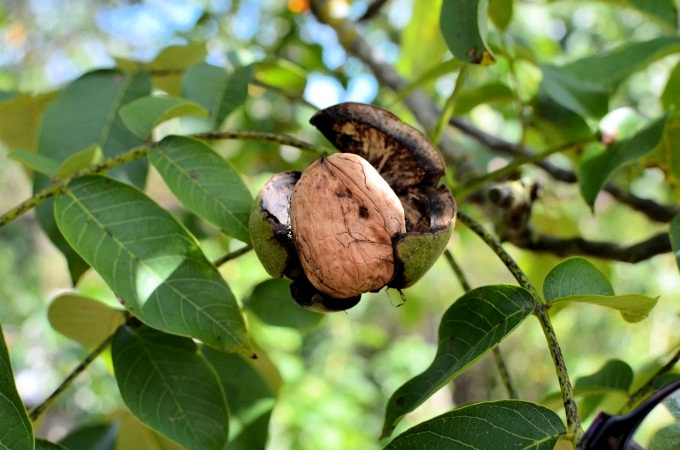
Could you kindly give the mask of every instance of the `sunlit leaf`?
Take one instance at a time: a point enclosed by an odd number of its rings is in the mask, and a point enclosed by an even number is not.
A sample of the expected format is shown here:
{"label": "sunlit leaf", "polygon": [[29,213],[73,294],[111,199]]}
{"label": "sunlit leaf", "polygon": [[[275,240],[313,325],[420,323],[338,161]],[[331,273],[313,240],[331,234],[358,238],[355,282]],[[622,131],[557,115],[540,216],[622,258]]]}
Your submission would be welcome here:
{"label": "sunlit leaf", "polygon": [[258,62],[254,67],[254,79],[268,86],[271,86],[293,95],[302,96],[305,90],[307,82],[307,74],[303,68],[285,59],[274,59]]}
{"label": "sunlit leaf", "polygon": [[154,89],[159,89],[170,95],[177,96],[181,96],[182,84],[182,79],[185,69],[191,66],[205,61],[207,54],[206,41],[198,41],[196,42],[191,42],[185,45],[175,45],[166,47],[162,49],[155,59],[149,62],[142,62],[117,58],[115,59],[117,67],[122,71],[134,73],[141,71],[146,71],[152,75]]}
{"label": "sunlit leaf", "polygon": [[[219,377],[225,391],[230,413],[230,433],[228,450],[264,450],[267,441],[270,417],[275,403],[276,394],[273,386],[269,385],[257,366],[267,363],[265,358],[259,359],[262,354],[258,352],[258,360],[247,359],[239,355],[223,353],[209,348],[202,349],[206,359],[214,368]],[[274,366],[269,361],[270,369]]]}
{"label": "sunlit leaf", "polygon": [[97,163],[100,162],[103,156],[101,148],[98,144],[95,144],[70,156],[62,163],[55,174],[55,177],[60,178],[64,178],[69,176],[80,170]]}
{"label": "sunlit leaf", "polygon": [[512,91],[506,84],[499,82],[494,82],[482,85],[473,89],[461,91],[454,108],[454,115],[462,115],[467,113],[477,106],[495,103],[511,102],[514,101],[514,95]]}
{"label": "sunlit leaf", "polygon": [[417,425],[398,436],[386,446],[384,450],[409,450],[417,448],[462,448],[483,450],[497,448],[552,450],[560,437],[566,433],[566,428],[559,416],[550,409],[530,402],[514,400],[504,400],[500,401],[479,403],[458,408]]}
{"label": "sunlit leaf", "polygon": [[438,337],[439,346],[433,362],[424,372],[410,380],[398,389],[391,397],[387,405],[382,435],[387,437],[406,413],[412,411],[438,390],[471,365],[484,354],[492,349],[519,325],[534,309],[534,300],[529,292],[517,286],[491,285],[481,287],[468,292],[456,301],[445,313],[439,328]]}
{"label": "sunlit leaf", "polygon": [[246,308],[254,313],[264,322],[270,325],[288,327],[300,329],[306,329],[318,324],[323,317],[323,314],[312,312],[302,308],[293,301],[290,290],[290,281],[283,279],[270,279],[256,285],[250,297],[244,302]]}
{"label": "sunlit leaf", "polygon": [[662,140],[667,117],[663,116],[651,122],[630,138],[614,142],[601,152],[591,152],[583,157],[579,171],[579,183],[582,195],[587,204],[592,208],[598,193],[612,174],[621,167],[646,155],[659,145]]}
{"label": "sunlit leaf", "polygon": [[211,147],[202,141],[182,136],[167,136],[157,147],[150,150],[149,158],[171,190],[189,210],[218,227],[228,234],[246,243],[250,242],[248,223],[253,200],[250,192],[235,169],[230,163],[213,151]]}
{"label": "sunlit leaf", "polygon": [[116,443],[118,428],[117,424],[113,423],[97,423],[82,426],[73,430],[59,442],[59,445],[70,450],[79,449],[114,450]]}
{"label": "sunlit leaf", "polygon": [[59,162],[53,159],[40,154],[23,150],[13,150],[8,154],[8,158],[16,161],[20,163],[26,168],[50,177],[56,173],[59,167]]}
{"label": "sunlit leaf", "polygon": [[167,212],[135,188],[102,176],[85,176],[75,180],[55,203],[55,217],[61,231],[67,240],[102,277],[128,309],[142,321],[154,327],[171,333],[197,338],[217,348],[250,354],[244,322],[239,306],[226,283],[217,270],[204,256],[196,240]]}
{"label": "sunlit leaf", "polygon": [[239,107],[246,100],[248,93],[248,85],[252,77],[252,66],[243,67],[229,73],[223,69],[207,64],[198,64],[187,70],[183,80],[183,93],[185,97],[200,104],[209,111],[212,130],[219,129],[227,116]]}
{"label": "sunlit leaf", "polygon": [[47,105],[58,96],[58,92],[52,92],[48,93],[33,95],[22,94],[10,95],[0,101],[0,140],[9,150],[22,149],[31,152],[35,152],[37,144],[37,136],[41,117]]}
{"label": "sunlit leaf", "polygon": [[169,335],[145,326],[134,327],[124,326],[117,331],[112,342],[112,358],[115,375],[122,398],[132,413],[146,424],[190,450],[225,449],[228,437],[228,409],[224,392],[216,372],[200,352],[197,345],[192,339]]}
{"label": "sunlit leaf", "polygon": [[440,17],[440,28],[449,49],[456,58],[469,63],[487,65],[494,63],[495,58],[486,43],[486,28],[488,0],[443,0]]}
{"label": "sunlit leaf", "polygon": [[[401,46],[400,57],[396,67],[400,73],[407,74],[408,78],[423,73],[424,68],[430,67],[433,63],[441,61],[446,53],[447,48],[438,25],[443,0],[431,0],[426,2],[414,2],[412,6],[413,10],[409,21],[404,29],[400,34],[401,40]],[[426,41],[427,45],[422,45]]]}
{"label": "sunlit leaf", "polygon": [[631,367],[623,361],[614,359],[606,361],[604,365],[597,371],[590,375],[577,378],[574,385],[575,389],[580,391],[597,392],[604,392],[613,390],[618,391],[622,391],[627,393],[633,380],[633,371]]}
{"label": "sunlit leaf", "polygon": [[89,348],[94,348],[100,344],[126,321],[122,311],[113,309],[96,300],[73,293],[59,295],[53,299],[48,309],[48,319],[52,328],[65,336],[78,342]]}
{"label": "sunlit leaf", "polygon": [[119,425],[118,434],[115,450],[182,450],[181,446],[153,429],[145,425],[127,410],[122,410],[116,419]]}
{"label": "sunlit leaf", "polygon": [[[105,157],[111,157],[144,143],[125,128],[117,114],[120,107],[130,101],[149,94],[151,83],[149,77],[142,73],[127,75],[108,70],[88,73],[68,85],[57,99],[51,102],[43,115],[37,145],[38,153],[61,163],[74,154],[97,144],[100,146]],[[71,276],[75,283],[88,266],[64,240],[54,222],[53,201],[49,200],[36,207],[36,215],[41,227],[67,259]],[[142,158],[111,170],[110,175],[141,187],[145,183],[147,168],[147,160]],[[34,192],[37,192],[51,183],[50,179],[44,176],[36,176],[34,183]]]}
{"label": "sunlit leaf", "polygon": [[585,303],[602,306],[617,310],[621,313],[623,319],[629,322],[638,322],[646,318],[650,312],[658,302],[658,298],[650,297],[639,294],[627,294],[625,295],[608,296],[594,295],[575,295],[559,298],[552,301],[553,303],[560,302]]}
{"label": "sunlit leaf", "polygon": [[126,127],[136,136],[143,139],[148,139],[154,127],[165,121],[173,118],[191,115],[202,116],[204,117],[208,115],[207,111],[200,105],[194,102],[181,98],[176,97],[154,96],[147,96],[135,100],[123,106],[119,112],[121,118]]}
{"label": "sunlit leaf", "polygon": [[574,257],[563,261],[551,269],[544,281],[543,286],[543,293],[546,300],[550,302],[563,297],[574,295],[587,294],[591,294],[607,296],[614,296],[614,291],[607,277],[598,270],[594,265],[584,258]]}
{"label": "sunlit leaf", "polygon": [[496,27],[504,31],[508,26],[512,18],[513,10],[513,0],[489,0],[488,11],[489,17]]}
{"label": "sunlit leaf", "polygon": [[1,324],[0,325],[0,448],[4,449],[21,450],[32,450],[34,446],[34,436],[32,426],[26,410],[20,397],[16,389],[11,362],[5,341]]}

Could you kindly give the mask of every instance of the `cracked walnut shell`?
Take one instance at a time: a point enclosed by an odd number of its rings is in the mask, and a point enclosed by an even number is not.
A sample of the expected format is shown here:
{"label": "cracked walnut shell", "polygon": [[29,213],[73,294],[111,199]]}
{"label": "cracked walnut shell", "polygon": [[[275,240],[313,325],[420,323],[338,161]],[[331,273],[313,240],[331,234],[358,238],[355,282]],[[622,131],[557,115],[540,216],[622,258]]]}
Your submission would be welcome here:
{"label": "cracked walnut shell", "polygon": [[302,267],[312,285],[322,292],[333,297],[346,298],[381,289],[393,279],[395,268],[392,240],[396,234],[405,231],[404,209],[399,199],[390,186],[367,161],[358,155],[339,153],[317,160],[302,174],[293,191],[290,208],[291,226],[294,241]]}

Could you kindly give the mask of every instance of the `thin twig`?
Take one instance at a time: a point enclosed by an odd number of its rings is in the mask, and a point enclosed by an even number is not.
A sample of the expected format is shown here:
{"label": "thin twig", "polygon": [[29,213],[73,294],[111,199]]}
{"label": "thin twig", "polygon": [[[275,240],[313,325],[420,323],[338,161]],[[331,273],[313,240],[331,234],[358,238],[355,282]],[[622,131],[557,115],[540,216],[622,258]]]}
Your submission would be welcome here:
{"label": "thin twig", "polygon": [[44,411],[52,405],[64,391],[66,391],[77,377],[87,369],[90,365],[109,345],[113,338],[114,332],[108,336],[82,361],[76,367],[53,392],[45,401],[31,410],[29,416],[32,421],[36,421]]}
{"label": "thin twig", "polygon": [[[63,191],[70,182],[85,175],[100,173],[136,159],[146,156],[150,148],[154,147],[156,143],[149,144],[133,148],[125,152],[83,169],[66,178],[55,180],[52,185],[39,192],[0,216],[0,228],[16,219],[22,215]],[[287,135],[255,131],[226,131],[222,132],[212,132],[187,135],[191,137],[206,140],[233,140],[254,141],[291,146],[320,155],[328,154],[327,150],[318,146]]]}
{"label": "thin twig", "polygon": [[[497,345],[492,351],[495,364],[502,382],[508,394],[509,398],[513,399],[518,398],[517,393],[515,389],[500,348]],[[453,255],[447,248],[444,253],[445,258],[454,272],[461,286],[465,292],[469,292],[471,287],[462,269],[453,256]]]}
{"label": "thin twig", "polygon": [[252,249],[253,246],[247,245],[243,247],[224,255],[213,262],[216,267],[219,267],[225,263],[232,260],[237,258],[248,252]]}
{"label": "thin twig", "polygon": [[458,211],[457,216],[460,221],[481,238],[496,254],[510,271],[521,286],[530,292],[536,304],[534,313],[538,319],[547,341],[558,379],[563,401],[568,427],[573,432],[574,442],[578,441],[583,433],[574,396],[573,389],[568,373],[562,352],[548,313],[548,306],[530,281],[511,256],[505,251],[500,242],[496,239],[480,224],[462,211]]}

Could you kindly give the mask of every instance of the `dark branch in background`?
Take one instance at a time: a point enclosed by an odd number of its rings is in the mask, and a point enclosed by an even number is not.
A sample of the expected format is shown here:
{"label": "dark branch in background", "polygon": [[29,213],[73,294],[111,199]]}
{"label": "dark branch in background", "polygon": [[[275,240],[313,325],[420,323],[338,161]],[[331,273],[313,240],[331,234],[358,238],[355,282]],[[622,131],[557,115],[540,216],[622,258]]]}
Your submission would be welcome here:
{"label": "dark branch in background", "polygon": [[[603,189],[622,203],[645,215],[651,220],[663,223],[669,223],[680,211],[680,207],[673,205],[662,205],[652,200],[639,197],[611,183],[607,183]],[[495,137],[475,127],[462,119],[454,117],[450,119],[449,123],[463,133],[473,138],[486,147],[499,153],[515,156],[519,153],[516,145],[508,141]],[[559,167],[545,160],[533,163],[556,180],[567,183],[577,183],[577,176],[573,171]],[[536,151],[526,148],[522,148],[522,156],[536,155]]]}
{"label": "dark branch in background", "polygon": [[[636,262],[670,250],[668,239],[660,235],[629,247],[624,247],[612,242],[593,242],[579,237],[567,239],[535,234],[528,223],[529,215],[526,215],[526,220],[517,224],[517,228],[513,230],[506,223],[502,225],[505,230],[500,230],[501,237],[519,247],[537,251],[553,253],[561,256],[574,255],[591,256],[630,262]],[[381,85],[385,86],[396,92],[401,91],[408,84],[400,75],[375,52],[357,30],[356,24],[345,20],[331,18],[324,14],[322,2],[311,2],[316,6],[312,9],[318,20],[331,26],[336,32],[340,42],[349,53],[359,58],[373,73]],[[680,210],[677,206],[668,206],[659,204],[651,200],[640,198],[609,183],[604,189],[621,202],[644,214],[651,220],[668,223]],[[493,136],[479,129],[462,119],[453,117],[448,123],[493,151],[517,157],[521,150],[521,156],[528,157],[535,156],[536,152],[526,148],[519,148],[516,144]],[[440,110],[430,97],[422,90],[416,89],[404,98],[404,103],[424,129],[431,130],[435,127],[441,114]],[[454,169],[459,182],[466,183],[478,176],[476,169],[464,151],[444,136],[439,147]],[[573,171],[559,167],[545,160],[533,162],[556,180],[568,183],[575,183],[578,179]]]}

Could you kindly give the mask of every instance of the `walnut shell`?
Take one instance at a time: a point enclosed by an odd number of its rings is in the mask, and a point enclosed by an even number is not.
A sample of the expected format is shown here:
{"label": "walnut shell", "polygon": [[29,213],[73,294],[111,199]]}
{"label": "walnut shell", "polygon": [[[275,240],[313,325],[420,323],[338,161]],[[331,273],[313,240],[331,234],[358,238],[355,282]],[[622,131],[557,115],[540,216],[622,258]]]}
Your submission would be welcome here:
{"label": "walnut shell", "polygon": [[395,264],[392,240],[395,235],[405,232],[405,220],[403,206],[393,190],[370,163],[358,155],[345,153],[332,155],[318,160],[308,167],[296,184],[291,198],[290,213],[293,239],[304,271],[312,285],[323,293],[336,298],[346,298],[381,289],[391,281],[395,272]]}

